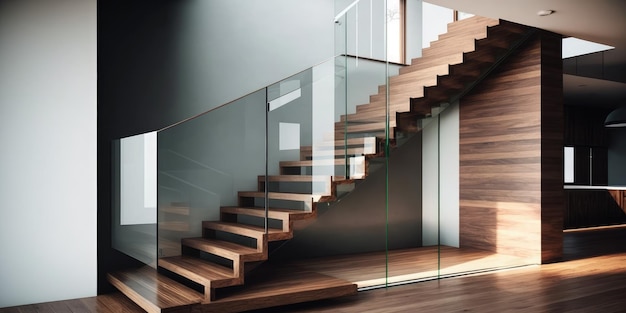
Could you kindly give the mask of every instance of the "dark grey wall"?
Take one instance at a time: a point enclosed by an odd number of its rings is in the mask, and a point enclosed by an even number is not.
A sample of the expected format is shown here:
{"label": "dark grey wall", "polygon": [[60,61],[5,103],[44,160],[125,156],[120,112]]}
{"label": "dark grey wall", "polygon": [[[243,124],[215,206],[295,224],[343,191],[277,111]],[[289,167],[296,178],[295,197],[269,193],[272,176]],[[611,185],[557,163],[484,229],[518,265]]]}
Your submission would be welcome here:
{"label": "dark grey wall", "polygon": [[615,128],[613,129],[608,129],[609,137],[608,160],[608,186],[626,186],[626,128]]}
{"label": "dark grey wall", "polygon": [[224,104],[312,66],[333,56],[334,27],[333,18],[334,3],[330,0],[318,1],[294,0],[249,1],[237,0],[204,1],[196,0],[174,1],[159,0],[155,1],[103,1],[99,3],[99,64],[100,104],[106,107],[112,121],[118,126],[112,131],[114,136],[121,137],[157,129]]}
{"label": "dark grey wall", "polygon": [[597,52],[569,58],[563,59],[564,73],[574,75],[593,78],[626,83],[626,64],[622,63],[621,51],[616,49],[613,49],[605,51]]}
{"label": "dark grey wall", "polygon": [[[339,201],[327,206],[319,204],[317,221],[294,231],[294,237],[272,255],[272,259],[291,259],[381,251],[385,251],[386,212],[385,207],[386,173],[383,166],[383,159],[379,159],[369,166],[377,168],[365,180],[360,182],[354,190]],[[421,135],[417,135],[400,147],[392,152],[389,163],[389,249],[398,249],[422,246],[422,232],[421,227],[422,219],[421,164]]]}

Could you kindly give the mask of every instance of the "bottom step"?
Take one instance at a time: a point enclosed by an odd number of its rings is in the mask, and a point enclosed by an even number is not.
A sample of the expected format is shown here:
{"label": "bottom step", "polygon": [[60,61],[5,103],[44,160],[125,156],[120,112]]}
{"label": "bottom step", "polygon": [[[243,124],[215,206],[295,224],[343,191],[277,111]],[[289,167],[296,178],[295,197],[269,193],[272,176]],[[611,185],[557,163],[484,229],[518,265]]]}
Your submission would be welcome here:
{"label": "bottom step", "polygon": [[181,312],[181,309],[190,308],[190,306],[201,303],[204,299],[204,295],[158,273],[155,268],[145,266],[140,268],[127,270],[108,274],[108,281],[129,298],[149,313],[158,312]]}
{"label": "bottom step", "polygon": [[[202,303],[203,296],[157,273],[154,269],[149,267],[131,271],[126,271],[109,274],[109,281],[128,297],[148,312],[201,312],[205,313],[216,312],[224,313],[229,312],[239,312],[273,307],[352,295],[357,294],[357,285],[351,282],[297,267],[266,262],[247,275],[245,285],[216,289],[216,300],[208,303]],[[172,286],[181,286],[179,292]]]}
{"label": "bottom step", "polygon": [[266,262],[249,275],[244,286],[240,286],[217,290],[216,301],[201,305],[203,313],[218,312],[222,313],[231,312],[239,312],[273,307],[352,295],[357,294],[357,285],[345,280],[291,266],[287,267],[282,264],[274,264],[270,262]]}

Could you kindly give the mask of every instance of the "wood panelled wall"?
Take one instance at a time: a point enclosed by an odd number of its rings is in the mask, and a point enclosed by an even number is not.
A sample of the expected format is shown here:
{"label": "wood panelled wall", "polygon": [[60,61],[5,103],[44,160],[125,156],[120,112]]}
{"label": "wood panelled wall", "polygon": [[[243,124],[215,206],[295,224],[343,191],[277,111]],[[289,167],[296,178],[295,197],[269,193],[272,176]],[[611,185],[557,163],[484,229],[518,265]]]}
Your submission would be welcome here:
{"label": "wood panelled wall", "polygon": [[[619,205],[623,205],[624,199],[623,191],[619,190],[598,190],[584,189],[580,190],[576,189],[565,190],[566,198],[566,205],[567,209],[564,214],[564,229],[571,229],[598,226],[626,224],[626,211]],[[618,203],[617,201],[621,196],[622,202]]]}
{"label": "wood panelled wall", "polygon": [[539,32],[525,44],[501,66],[460,102],[460,243],[462,247],[473,247],[527,258],[531,262],[548,262],[560,258],[562,254],[562,231],[564,200],[563,183],[563,117],[561,36],[546,32]]}

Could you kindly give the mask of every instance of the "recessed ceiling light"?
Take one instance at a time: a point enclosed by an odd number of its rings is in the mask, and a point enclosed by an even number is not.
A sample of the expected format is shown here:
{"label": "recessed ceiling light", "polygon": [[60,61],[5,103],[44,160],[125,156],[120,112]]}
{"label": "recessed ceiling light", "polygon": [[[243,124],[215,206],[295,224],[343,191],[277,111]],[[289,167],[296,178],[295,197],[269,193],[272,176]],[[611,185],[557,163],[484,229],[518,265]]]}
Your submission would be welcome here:
{"label": "recessed ceiling light", "polygon": [[542,16],[547,16],[552,14],[556,11],[552,10],[541,10],[537,12],[537,15]]}

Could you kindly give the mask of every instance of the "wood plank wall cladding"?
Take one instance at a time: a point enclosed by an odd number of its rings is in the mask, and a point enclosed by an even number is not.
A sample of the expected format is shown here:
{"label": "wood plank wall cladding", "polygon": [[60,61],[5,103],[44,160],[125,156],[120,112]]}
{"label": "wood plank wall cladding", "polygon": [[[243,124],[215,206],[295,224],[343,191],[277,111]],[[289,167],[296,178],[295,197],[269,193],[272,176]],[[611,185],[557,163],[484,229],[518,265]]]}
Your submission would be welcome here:
{"label": "wood plank wall cladding", "polygon": [[[622,207],[624,204],[624,190],[603,190],[581,189],[570,189],[565,191],[566,209],[564,215],[564,229],[570,229],[611,225],[626,224],[626,212]],[[617,201],[621,198],[621,203]]]}
{"label": "wood plank wall cladding", "polygon": [[564,135],[563,71],[562,54],[562,36],[545,32],[541,36],[541,152],[541,259],[542,263],[552,262],[561,259],[563,252],[563,215],[565,203],[563,159]]}
{"label": "wood plank wall cladding", "polygon": [[539,32],[530,41],[526,43],[497,70],[460,101],[460,243],[462,247],[472,247],[526,258],[532,262],[548,262],[559,258],[562,254],[562,234],[564,195],[562,178],[563,136],[562,70],[560,36],[545,32]]}

